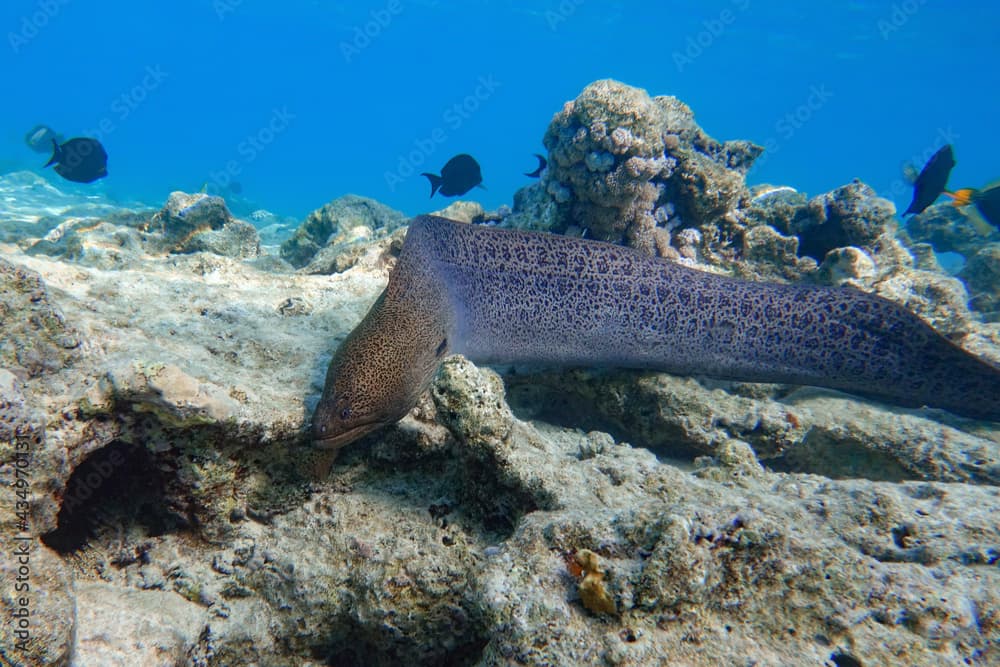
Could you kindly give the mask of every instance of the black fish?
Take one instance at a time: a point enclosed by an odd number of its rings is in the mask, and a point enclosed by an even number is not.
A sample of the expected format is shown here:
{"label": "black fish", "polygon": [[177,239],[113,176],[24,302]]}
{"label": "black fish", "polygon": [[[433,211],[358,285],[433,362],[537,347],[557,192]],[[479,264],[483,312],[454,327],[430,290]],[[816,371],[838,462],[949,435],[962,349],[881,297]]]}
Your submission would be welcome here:
{"label": "black fish", "polygon": [[954,206],[965,206],[973,204],[985,220],[996,227],[1000,228],[1000,183],[980,190],[970,188],[960,189],[948,195],[954,198]]}
{"label": "black fish", "polygon": [[985,219],[995,226],[1000,228],[1000,184],[980,191],[973,197],[973,201],[977,209]]}
{"label": "black fish", "polygon": [[459,154],[450,159],[441,170],[441,176],[428,173],[421,174],[429,179],[432,188],[431,197],[438,192],[445,196],[462,196],[476,186],[481,186],[482,180],[480,165],[472,156],[465,154]]}
{"label": "black fish", "polygon": [[928,161],[914,182],[914,193],[912,201],[903,215],[919,214],[929,206],[945,191],[951,170],[956,165],[951,144],[947,144],[937,151]]}
{"label": "black fish", "polygon": [[48,126],[40,124],[31,129],[25,136],[25,142],[33,151],[41,153],[45,153],[50,152],[53,140],[60,142],[64,139]]}
{"label": "black fish", "polygon": [[538,167],[532,172],[526,172],[524,175],[535,178],[539,178],[542,172],[547,166],[547,161],[545,157],[541,155],[536,153],[535,156],[538,160]]}
{"label": "black fish", "polygon": [[67,180],[80,183],[89,183],[107,176],[107,153],[98,140],[90,138],[74,138],[60,145],[57,141],[53,140],[53,154],[50,160],[46,163],[45,167],[55,164],[54,171]]}

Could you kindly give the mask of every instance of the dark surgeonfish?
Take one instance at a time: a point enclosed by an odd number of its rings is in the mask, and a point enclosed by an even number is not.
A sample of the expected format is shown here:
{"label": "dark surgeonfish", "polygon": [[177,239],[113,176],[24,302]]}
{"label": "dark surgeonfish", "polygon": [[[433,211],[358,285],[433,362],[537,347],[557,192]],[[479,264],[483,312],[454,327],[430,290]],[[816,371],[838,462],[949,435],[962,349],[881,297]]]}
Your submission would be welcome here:
{"label": "dark surgeonfish", "polygon": [[459,154],[450,159],[441,170],[440,176],[428,173],[422,173],[430,182],[432,188],[431,197],[438,192],[445,196],[462,196],[476,186],[480,186],[483,180],[479,163],[472,156],[465,154]]}
{"label": "dark surgeonfish", "polygon": [[60,145],[57,141],[52,140],[53,154],[50,160],[46,163],[45,167],[55,165],[54,170],[61,176],[67,180],[80,183],[90,183],[107,175],[107,152],[98,140],[90,138],[73,138]]}
{"label": "dark surgeonfish", "polygon": [[947,144],[937,151],[928,161],[914,181],[914,193],[912,201],[903,215],[918,214],[922,212],[936,200],[946,189],[949,176],[952,169],[956,164],[951,144]]}
{"label": "dark surgeonfish", "polygon": [[534,178],[539,178],[544,169],[547,167],[547,161],[545,157],[537,153],[533,155],[538,159],[538,166],[533,172],[527,172],[523,175]]}
{"label": "dark surgeonfish", "polygon": [[1000,182],[982,189],[964,188],[951,193],[945,192],[946,195],[953,198],[953,206],[960,207],[973,205],[986,222],[1000,229]]}
{"label": "dark surgeonfish", "polygon": [[37,153],[48,153],[51,149],[53,139],[57,142],[63,142],[63,137],[47,126],[39,124],[34,127],[25,135],[25,144]]}

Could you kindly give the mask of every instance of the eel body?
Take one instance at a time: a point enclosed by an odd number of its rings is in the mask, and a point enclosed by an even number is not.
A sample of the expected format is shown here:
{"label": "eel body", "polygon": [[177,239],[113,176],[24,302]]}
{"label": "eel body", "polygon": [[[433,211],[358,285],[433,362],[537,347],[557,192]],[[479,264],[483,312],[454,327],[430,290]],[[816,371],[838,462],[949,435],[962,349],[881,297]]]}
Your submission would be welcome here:
{"label": "eel body", "polygon": [[478,363],[538,363],[548,365],[629,367],[744,381],[788,383],[835,388],[909,407],[931,406],[972,418],[1000,421],[1000,369],[960,349],[907,310],[891,301],[850,288],[747,282],[692,269],[621,246],[556,235],[474,226],[422,215],[412,221],[400,257],[382,296],[334,355],[313,421],[313,436],[319,447],[336,448],[405,415],[430,383],[445,355],[459,353]]}

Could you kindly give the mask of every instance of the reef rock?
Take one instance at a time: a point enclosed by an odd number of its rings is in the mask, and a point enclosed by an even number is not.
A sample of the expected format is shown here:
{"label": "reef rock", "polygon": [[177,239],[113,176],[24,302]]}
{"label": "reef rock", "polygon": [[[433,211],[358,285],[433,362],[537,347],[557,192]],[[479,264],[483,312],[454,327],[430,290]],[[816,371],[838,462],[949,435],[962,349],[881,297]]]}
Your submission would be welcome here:
{"label": "reef rock", "polygon": [[484,209],[479,202],[459,200],[453,202],[443,209],[430,213],[433,215],[444,217],[449,219],[473,224],[483,222],[485,215]]}
{"label": "reef rock", "polygon": [[972,295],[970,306],[980,312],[989,321],[1000,321],[1000,243],[991,243],[980,248],[970,256],[967,262],[958,275],[965,283]]}
{"label": "reef rock", "polygon": [[[1000,436],[995,426],[933,410],[902,410],[827,390],[738,383],[617,370],[544,373],[480,368],[458,356],[447,359],[431,388],[404,420],[345,448],[336,461],[310,446],[308,426],[332,353],[379,295],[403,232],[338,222],[336,233],[359,259],[332,276],[272,270],[270,264],[211,253],[137,253],[128,263],[93,266],[0,243],[0,486],[7,510],[0,515],[3,544],[23,543],[29,554],[32,597],[21,602],[15,589],[20,563],[0,559],[0,609],[8,620],[28,609],[32,636],[21,645],[14,623],[0,626],[3,660],[32,665],[440,665],[811,664],[992,664],[1000,660],[1000,573],[998,569]],[[963,291],[890,237],[881,237],[875,250],[861,244],[826,255],[829,270],[909,304],[944,329],[968,316],[963,346],[1000,358],[1000,331],[960,312]],[[792,262],[798,238],[758,223],[742,244],[760,266]],[[710,226],[679,228],[666,242],[682,262],[695,262],[714,253]],[[192,212],[210,227],[221,211],[210,200]],[[160,220],[187,217],[176,204]],[[12,509],[27,505],[27,522]],[[121,224],[146,238],[139,224]]]}
{"label": "reef rock", "polygon": [[140,265],[146,255],[177,254],[204,252],[244,259],[256,258],[261,255],[260,241],[256,229],[249,223],[232,217],[221,198],[199,193],[191,195],[181,192],[173,192],[161,210],[154,212],[116,211],[96,217],[67,216],[52,226],[43,238],[30,242],[21,241],[30,254],[52,256],[93,268],[124,269]]}
{"label": "reef rock", "polygon": [[832,285],[843,286],[868,287],[876,276],[876,264],[870,255],[863,249],[851,246],[832,249],[827,252],[822,263],[819,267],[817,278],[823,283]]}
{"label": "reef rock", "polygon": [[251,258],[260,255],[259,239],[255,228],[247,222],[235,219],[230,214],[222,198],[201,193],[193,194],[174,192],[169,197],[164,207],[152,217],[141,229],[148,234],[153,235],[149,242],[153,252],[187,253],[205,251],[230,257]]}
{"label": "reef rock", "polygon": [[282,258],[297,269],[312,264],[309,273],[328,273],[338,270],[333,268],[334,258],[341,248],[332,248],[325,259],[316,257],[321,250],[329,246],[349,245],[359,239],[380,238],[390,234],[405,224],[408,219],[405,215],[371,199],[354,195],[345,195],[334,200],[311,213],[288,240],[282,243],[280,253]]}
{"label": "reef rock", "polygon": [[921,317],[941,332],[946,334],[965,333],[974,328],[977,321],[968,306],[969,296],[961,280],[938,272],[915,269],[893,272],[880,279],[875,286],[875,293],[900,303]]}
{"label": "reef rock", "polygon": [[799,254],[813,258],[818,262],[822,262],[828,252],[837,248],[852,246],[873,250],[879,237],[894,229],[895,208],[891,201],[878,197],[873,189],[859,181],[855,182],[809,200],[803,207],[799,208],[781,231],[796,235],[800,239]]}
{"label": "reef rock", "polygon": [[988,223],[977,226],[959,209],[949,203],[941,203],[929,207],[920,214],[910,217],[906,225],[906,232],[913,241],[929,243],[938,253],[955,252],[968,259],[977,253],[986,243],[1000,241],[1000,231],[995,230],[986,238],[979,229],[989,227]]}
{"label": "reef rock", "polygon": [[[503,221],[506,226],[537,231],[552,231],[557,229],[559,225],[559,206],[553,198],[547,192],[541,182],[536,182],[515,191],[512,214]],[[566,228],[563,233],[573,234]]]}

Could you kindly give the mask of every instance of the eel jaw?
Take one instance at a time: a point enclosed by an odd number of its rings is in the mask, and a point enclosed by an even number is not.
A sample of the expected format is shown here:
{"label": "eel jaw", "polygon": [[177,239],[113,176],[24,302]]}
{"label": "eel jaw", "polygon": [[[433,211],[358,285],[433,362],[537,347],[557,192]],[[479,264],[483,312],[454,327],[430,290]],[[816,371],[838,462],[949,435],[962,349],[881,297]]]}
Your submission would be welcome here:
{"label": "eel jaw", "polygon": [[313,443],[316,448],[326,450],[336,450],[358,439],[382,426],[382,422],[371,422],[359,424],[342,432],[327,436],[314,435],[313,439]]}

